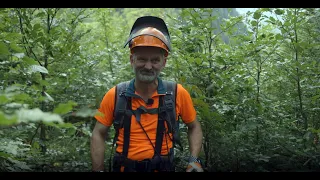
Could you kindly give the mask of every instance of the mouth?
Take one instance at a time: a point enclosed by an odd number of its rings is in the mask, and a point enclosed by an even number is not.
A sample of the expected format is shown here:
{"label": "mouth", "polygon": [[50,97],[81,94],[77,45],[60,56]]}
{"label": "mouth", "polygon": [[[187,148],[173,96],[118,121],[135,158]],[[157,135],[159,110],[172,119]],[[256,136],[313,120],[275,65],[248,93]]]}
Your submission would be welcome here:
{"label": "mouth", "polygon": [[150,76],[154,75],[154,72],[146,71],[142,71],[140,72],[142,75],[146,75]]}

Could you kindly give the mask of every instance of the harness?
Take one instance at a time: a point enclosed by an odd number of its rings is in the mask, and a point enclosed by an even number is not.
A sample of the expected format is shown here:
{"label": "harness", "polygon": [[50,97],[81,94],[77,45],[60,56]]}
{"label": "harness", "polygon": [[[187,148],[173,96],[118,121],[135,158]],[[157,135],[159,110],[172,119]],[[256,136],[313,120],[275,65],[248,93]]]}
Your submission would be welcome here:
{"label": "harness", "polygon": [[[115,135],[113,140],[112,149],[118,139],[119,129],[123,128],[124,132],[124,138],[123,151],[121,154],[116,152],[113,158],[113,172],[120,172],[121,167],[124,166],[124,172],[136,171],[149,172],[156,170],[159,171],[174,171],[173,161],[174,155],[174,147],[178,144],[181,150],[183,149],[180,141],[179,132],[179,120],[176,122],[176,113],[175,109],[176,103],[176,95],[177,85],[175,82],[162,80],[165,91],[165,95],[161,95],[159,98],[159,108],[148,109],[142,106],[132,111],[131,100],[134,95],[130,95],[127,91],[130,84],[133,80],[117,84],[116,89],[115,108],[113,118],[114,116],[113,124],[115,131]],[[131,119],[132,115],[135,116],[137,121],[147,136],[154,150],[154,154],[153,158],[140,161],[135,161],[128,158],[127,159],[129,146]],[[151,114],[158,114],[158,121],[155,146],[152,143],[140,122],[141,118],[141,115],[146,113]],[[173,148],[170,149],[168,155],[162,157],[161,153],[163,138],[166,131],[165,122],[168,128],[168,136],[171,140],[173,144]],[[111,154],[110,156],[109,173],[111,170]],[[172,140],[170,137],[169,133],[172,133]]]}

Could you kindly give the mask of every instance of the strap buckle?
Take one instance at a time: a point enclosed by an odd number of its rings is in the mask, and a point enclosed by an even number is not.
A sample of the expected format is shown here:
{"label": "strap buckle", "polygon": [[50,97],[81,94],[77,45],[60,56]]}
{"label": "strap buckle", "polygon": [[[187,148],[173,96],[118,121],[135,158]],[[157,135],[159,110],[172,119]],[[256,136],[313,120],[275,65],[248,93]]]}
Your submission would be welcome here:
{"label": "strap buckle", "polygon": [[170,98],[169,100],[165,100],[165,106],[167,110],[172,110],[173,108],[173,102]]}
{"label": "strap buckle", "polygon": [[168,91],[164,94],[169,95],[173,95],[173,92],[172,91]]}

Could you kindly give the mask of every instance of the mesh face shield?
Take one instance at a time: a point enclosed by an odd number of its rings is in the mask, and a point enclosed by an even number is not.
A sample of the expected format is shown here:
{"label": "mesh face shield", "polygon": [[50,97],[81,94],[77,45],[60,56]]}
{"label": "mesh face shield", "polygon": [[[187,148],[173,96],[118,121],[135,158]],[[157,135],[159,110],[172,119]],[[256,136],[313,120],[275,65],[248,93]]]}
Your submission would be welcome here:
{"label": "mesh face shield", "polygon": [[167,27],[165,23],[161,18],[150,16],[145,16],[138,18],[135,22],[131,30],[129,37],[125,43],[124,48],[128,43],[130,48],[137,46],[152,46],[159,47],[164,49],[169,53],[170,50],[171,52],[171,42],[169,33]]}

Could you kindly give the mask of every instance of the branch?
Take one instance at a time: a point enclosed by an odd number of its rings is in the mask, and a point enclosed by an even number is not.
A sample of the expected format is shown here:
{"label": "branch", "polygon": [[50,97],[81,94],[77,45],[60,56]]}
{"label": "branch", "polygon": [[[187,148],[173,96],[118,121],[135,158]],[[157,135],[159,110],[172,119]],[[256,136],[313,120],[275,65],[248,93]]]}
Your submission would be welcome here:
{"label": "branch", "polygon": [[309,157],[309,155],[303,152],[300,153],[302,154],[299,154],[294,151],[292,151],[286,147],[284,147],[286,146],[282,144],[279,140],[280,139],[276,139],[279,144],[279,145],[292,154],[294,154],[298,156]]}
{"label": "branch", "polygon": [[77,19],[78,19],[82,12],[85,12],[81,10],[71,22],[72,26],[74,24]]}
{"label": "branch", "polygon": [[40,122],[36,130],[34,135],[32,137],[30,141],[30,145],[32,145],[32,142],[34,138],[37,133],[39,128],[41,125],[41,124]]}
{"label": "branch", "polygon": [[[94,14],[93,11],[92,13],[88,14],[85,16],[81,18],[78,19],[81,20],[82,20],[89,17],[90,15]],[[84,12],[84,11],[83,10],[83,12]]]}
{"label": "branch", "polygon": [[31,15],[35,14],[34,13],[37,9],[38,8],[34,8],[32,12],[29,14]]}
{"label": "branch", "polygon": [[56,61],[53,60],[47,63],[49,65],[54,63]]}
{"label": "branch", "polygon": [[[22,22],[21,14],[19,10],[18,9],[14,9],[17,11],[19,20],[20,30],[21,34],[23,35],[23,40],[22,40],[24,44],[24,41],[26,41],[25,37],[24,36],[25,36],[24,33],[25,35]],[[30,56],[26,46],[24,45],[25,50],[28,56]]]}
{"label": "branch", "polygon": [[[26,37],[26,34],[23,28],[22,17],[21,12],[17,9],[15,10],[17,11],[19,18],[19,22],[21,34],[23,35],[23,41],[28,44],[29,44],[29,42]],[[34,56],[35,60],[42,66],[41,62],[39,61],[37,57],[33,51],[31,47],[29,47],[29,52],[26,46],[24,44],[24,48],[28,56],[30,57],[30,53]]]}
{"label": "branch", "polygon": [[251,73],[246,63],[246,67],[250,76],[254,78],[256,82],[258,81]]}
{"label": "branch", "polygon": [[308,162],[313,159],[317,159],[315,158],[320,156],[320,155],[314,155],[316,156],[311,156],[303,165],[303,166],[307,165]]}
{"label": "branch", "polygon": [[[287,68],[285,64],[280,64],[283,65],[285,70],[289,73],[291,72],[287,69]],[[296,78],[292,75],[291,75],[293,79],[295,79],[297,81],[299,80]],[[283,58],[280,54],[276,53],[276,55],[280,56],[280,58]],[[289,66],[292,68],[294,67]]]}
{"label": "branch", "polygon": [[53,20],[55,16],[59,10],[61,8],[55,8],[55,11],[51,18],[51,20],[49,24],[49,28],[50,27],[52,26]]}
{"label": "branch", "polygon": [[38,63],[42,66],[41,62],[39,61],[37,57],[33,51],[31,47],[29,47],[30,50],[33,55]]}
{"label": "branch", "polygon": [[213,37],[211,38],[214,39],[218,36],[224,32],[228,29],[232,27],[242,21],[242,19],[240,19],[240,20],[233,24],[229,26],[225,29],[223,31],[221,30],[222,31]]}
{"label": "branch", "polygon": [[278,47],[284,42],[284,38],[281,43],[273,49],[271,53],[269,53],[267,57],[261,62],[261,66],[271,55],[272,54],[273,54]]}
{"label": "branch", "polygon": [[[292,44],[293,44],[293,43],[294,39],[293,41],[292,36],[290,32],[284,28],[283,24],[281,23],[281,27],[284,31],[288,33],[289,37],[288,39],[290,39]],[[279,20],[278,16],[276,14],[276,18],[278,19],[278,21],[282,22]],[[296,47],[293,45],[293,49],[296,50]]]}

